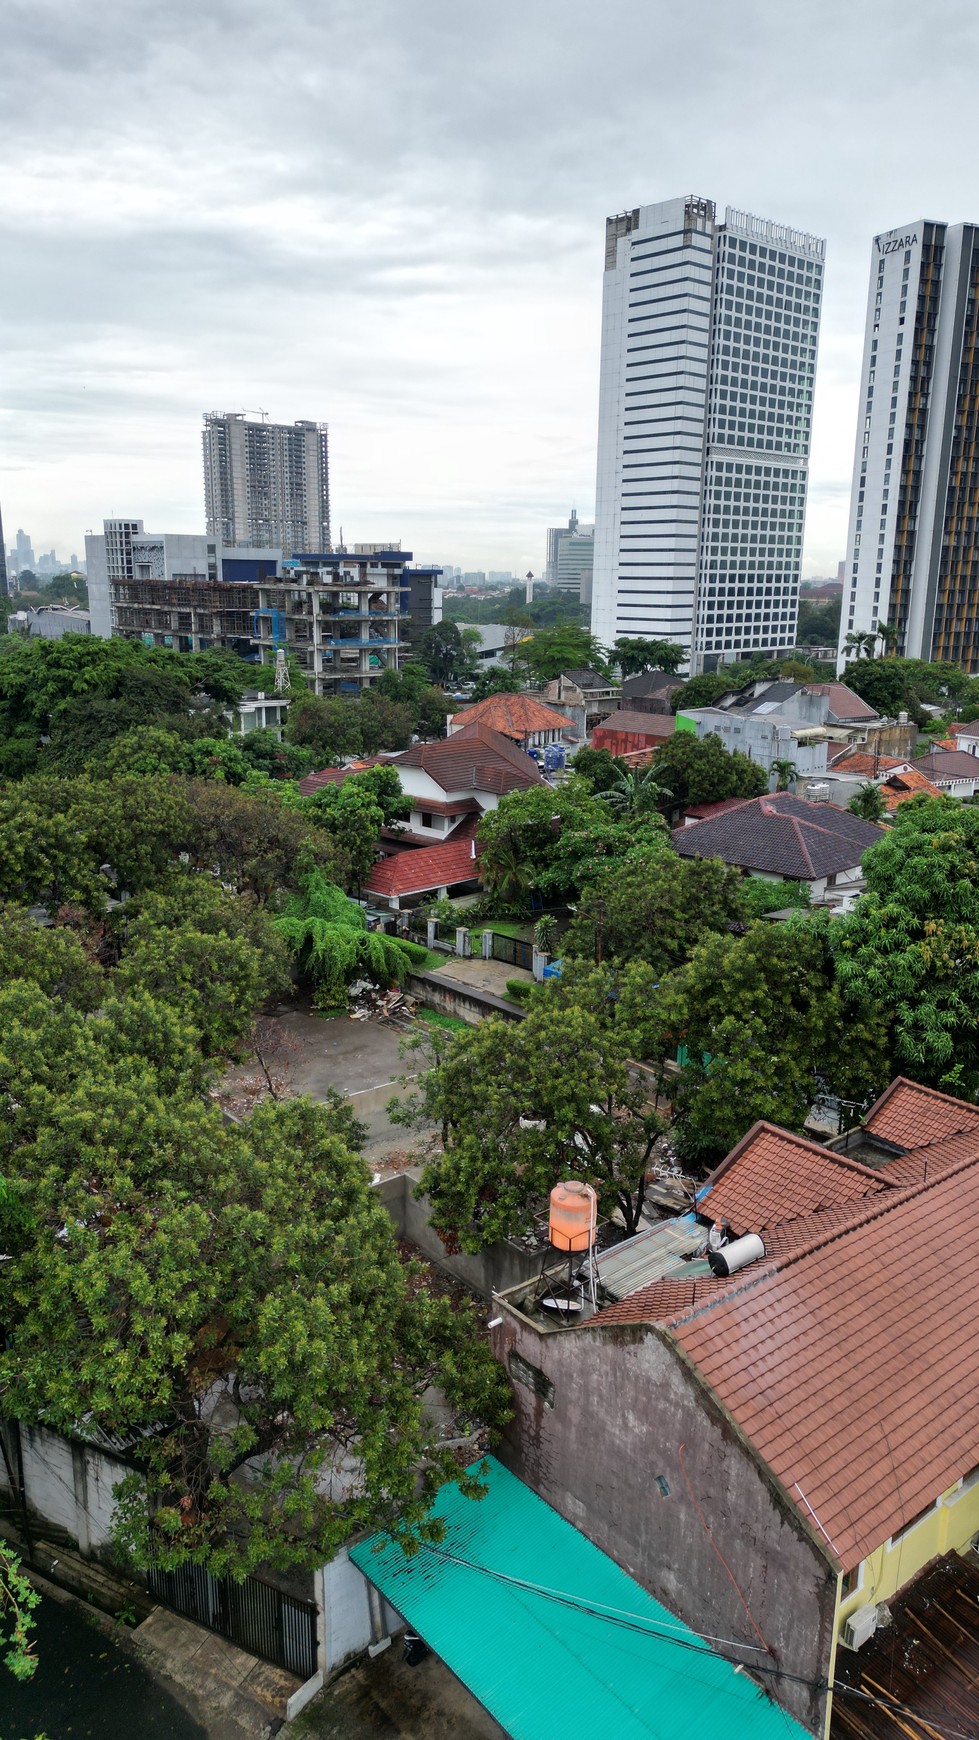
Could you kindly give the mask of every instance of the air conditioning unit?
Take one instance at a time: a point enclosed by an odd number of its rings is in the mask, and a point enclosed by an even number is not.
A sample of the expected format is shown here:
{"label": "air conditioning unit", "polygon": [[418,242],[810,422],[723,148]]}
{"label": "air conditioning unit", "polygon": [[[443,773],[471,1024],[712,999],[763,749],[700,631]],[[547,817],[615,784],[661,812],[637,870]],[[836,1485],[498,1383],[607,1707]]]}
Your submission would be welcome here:
{"label": "air conditioning unit", "polygon": [[857,1651],[874,1636],[878,1625],[878,1612],[875,1604],[867,1604],[856,1609],[845,1621],[842,1632],[841,1640],[845,1647]]}

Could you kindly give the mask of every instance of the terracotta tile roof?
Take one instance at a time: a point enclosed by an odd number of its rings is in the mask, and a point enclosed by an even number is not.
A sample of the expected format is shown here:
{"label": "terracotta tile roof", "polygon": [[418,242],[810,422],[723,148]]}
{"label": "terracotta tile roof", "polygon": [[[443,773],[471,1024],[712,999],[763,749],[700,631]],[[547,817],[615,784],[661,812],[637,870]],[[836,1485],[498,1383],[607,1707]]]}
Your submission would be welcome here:
{"label": "terracotta tile roof", "polygon": [[804,685],[806,692],[817,696],[824,695],[828,697],[830,716],[840,722],[872,720],[879,716],[874,709],[846,685],[838,682],[812,683]]}
{"label": "terracotta tile roof", "polygon": [[685,817],[694,819],[699,821],[715,815],[719,815],[740,807],[750,800],[742,798],[731,798],[689,806],[683,813]]}
{"label": "terracotta tile roof", "polygon": [[891,812],[901,803],[919,794],[932,797],[939,797],[945,794],[915,767],[893,774],[880,788],[886,809]]}
{"label": "terracotta tile roof", "polygon": [[676,851],[687,857],[719,857],[729,864],[794,879],[810,880],[859,866],[863,852],[882,838],[882,829],[831,805],[814,805],[785,792],[749,800],[731,811],[673,831],[672,840]]}
{"label": "terracotta tile roof", "polygon": [[479,868],[472,839],[465,839],[393,854],[374,865],[364,886],[364,892],[388,897],[427,892],[442,886],[448,886],[479,878]]}
{"label": "terracotta tile roof", "polygon": [[464,726],[446,739],[415,746],[393,760],[395,767],[419,768],[446,792],[479,791],[502,795],[514,789],[525,789],[544,783],[542,774],[533,759],[505,736],[483,724]]}
{"label": "terracotta tile roof", "polygon": [[882,1139],[908,1150],[918,1148],[964,1129],[979,1129],[979,1106],[898,1076],[888,1087],[871,1108],[864,1121],[865,1128]]}
{"label": "terracotta tile roof", "polygon": [[412,810],[444,816],[456,816],[461,817],[468,814],[482,815],[483,811],[478,802],[472,798],[437,799],[407,794]]}
{"label": "terracotta tile roof", "polygon": [[697,1212],[713,1220],[730,1224],[735,1233],[759,1232],[829,1207],[862,1201],[890,1188],[886,1174],[866,1167],[841,1154],[763,1121],[753,1127],[731,1152],[697,1194]]}
{"label": "terracotta tile roof", "polygon": [[675,716],[668,714],[657,714],[620,707],[601,725],[596,727],[596,731],[606,732],[611,731],[645,736],[651,739],[661,739],[671,735],[675,729]]}
{"label": "terracotta tile roof", "polygon": [[830,759],[829,765],[833,771],[856,775],[868,779],[874,778],[879,774],[910,765],[909,761],[902,761],[896,758],[883,756],[877,757],[865,751],[846,748]]}
{"label": "terracotta tile roof", "polygon": [[974,1253],[979,1226],[979,1162],[972,1160],[914,1190],[883,1192],[856,1220],[766,1271],[758,1265],[741,1272],[739,1286],[692,1310],[670,1333],[804,1517],[814,1510],[836,1563],[849,1570],[975,1466],[979,1452],[979,1345],[975,1333]]}
{"label": "terracotta tile roof", "polygon": [[527,695],[505,693],[492,696],[453,715],[453,736],[457,728],[469,725],[485,725],[491,729],[519,742],[535,732],[574,729],[574,723],[571,719]]}
{"label": "terracotta tile roof", "polygon": [[298,788],[301,795],[309,795],[327,785],[340,785],[351,776],[387,761],[388,757],[373,757],[368,759],[356,761],[349,765],[339,768],[329,767],[309,774],[299,781]]}

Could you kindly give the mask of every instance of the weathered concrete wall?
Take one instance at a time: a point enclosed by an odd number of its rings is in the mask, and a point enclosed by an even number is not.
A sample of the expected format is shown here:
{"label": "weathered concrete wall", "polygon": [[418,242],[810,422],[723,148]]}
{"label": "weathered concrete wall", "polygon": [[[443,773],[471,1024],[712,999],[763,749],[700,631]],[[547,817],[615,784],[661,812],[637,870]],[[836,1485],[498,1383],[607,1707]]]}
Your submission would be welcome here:
{"label": "weathered concrete wall", "polygon": [[541,1259],[518,1245],[500,1241],[476,1256],[449,1253],[434,1228],[429,1225],[431,1206],[427,1198],[416,1198],[414,1194],[420,1175],[420,1170],[414,1169],[391,1178],[384,1179],[375,1187],[394,1223],[398,1236],[414,1243],[432,1263],[460,1280],[486,1298],[537,1277]]}
{"label": "weathered concrete wall", "polygon": [[322,1569],[322,1600],[324,1652],[324,1672],[328,1677],[354,1656],[366,1650],[370,1644],[404,1629],[404,1619],[380,1596],[376,1603],[376,1620],[372,1620],[370,1593],[365,1575],[349,1560],[346,1548]]}
{"label": "weathered concrete wall", "polygon": [[499,1015],[512,1020],[523,1020],[525,1011],[501,998],[434,974],[420,973],[409,976],[407,983],[407,992],[426,1006],[456,1017],[476,1026],[490,1015]]}
{"label": "weathered concrete wall", "polygon": [[[810,1681],[828,1674],[836,1591],[836,1575],[777,1488],[752,1459],[732,1424],[703,1392],[674,1348],[650,1325],[543,1333],[503,1305],[503,1324],[492,1333],[494,1352],[511,1374],[515,1414],[499,1454],[511,1469],[666,1605],[699,1632],[743,1644],[745,1665],[776,1666]],[[773,1695],[815,1734],[823,1731],[826,1695],[789,1680],[771,1680]],[[773,1656],[763,1653],[732,1576]]]}
{"label": "weathered concrete wall", "polygon": [[[126,1464],[92,1446],[73,1442],[45,1428],[21,1424],[19,1428],[25,1499],[29,1509],[39,1520],[67,1533],[84,1553],[99,1553],[111,1549],[112,1520],[115,1506],[114,1489],[131,1470]],[[7,1445],[15,1445],[16,1425],[6,1427]],[[5,1465],[0,1459],[0,1489],[7,1486]]]}

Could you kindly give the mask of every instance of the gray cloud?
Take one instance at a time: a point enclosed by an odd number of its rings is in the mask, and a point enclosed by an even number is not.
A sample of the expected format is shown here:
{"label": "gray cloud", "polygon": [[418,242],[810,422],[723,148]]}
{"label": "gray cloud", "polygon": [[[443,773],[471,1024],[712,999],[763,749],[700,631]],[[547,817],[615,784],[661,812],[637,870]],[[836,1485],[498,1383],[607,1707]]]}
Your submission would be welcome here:
{"label": "gray cloud", "polygon": [[28,525],[39,543],[77,546],[81,528],[124,508],[160,525],[191,529],[201,521],[200,414],[205,408],[262,405],[277,417],[322,416],[333,426],[336,513],[350,536],[405,533],[424,554],[484,565],[540,568],[545,524],[593,501],[602,239],[607,212],[691,190],[827,235],[829,246],[807,549],[809,565],[826,572],[843,552],[870,236],[911,216],[971,217],[977,19],[971,6],[942,0],[925,9],[904,0],[794,8],[779,0],[694,0],[682,9],[659,0],[496,0],[493,8],[438,0],[280,0],[274,8],[254,0],[0,0],[0,222],[6,241],[0,316],[0,485],[6,521]]}

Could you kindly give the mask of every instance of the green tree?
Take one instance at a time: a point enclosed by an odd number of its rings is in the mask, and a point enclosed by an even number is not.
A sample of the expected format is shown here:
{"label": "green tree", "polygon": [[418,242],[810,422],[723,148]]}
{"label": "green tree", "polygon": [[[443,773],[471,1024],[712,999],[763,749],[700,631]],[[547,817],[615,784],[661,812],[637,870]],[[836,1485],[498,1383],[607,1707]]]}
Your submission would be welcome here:
{"label": "green tree", "polygon": [[614,782],[602,795],[607,803],[620,814],[635,817],[649,814],[668,805],[673,794],[658,781],[654,769],[648,765],[642,768],[623,769],[617,776]]}
{"label": "green tree", "polygon": [[188,742],[176,733],[157,726],[137,726],[115,737],[107,746],[103,745],[86,761],[85,772],[89,778],[110,779],[126,776],[164,775],[190,772]]}
{"label": "green tree", "polygon": [[276,925],[279,933],[296,956],[299,969],[314,989],[317,1007],[330,1009],[346,1007],[347,987],[354,978],[365,976],[384,986],[403,982],[414,962],[424,957],[424,949],[380,932],[369,931],[364,911],[317,871],[305,878],[301,892],[293,896]]}
{"label": "green tree", "polygon": [[737,797],[749,798],[764,794],[768,789],[768,778],[763,769],[739,752],[728,753],[718,736],[711,734],[699,739],[690,731],[678,731],[662,743],[655,752],[652,765],[654,777],[673,795],[664,807],[671,814],[678,815],[691,806]]}
{"label": "green tree", "polygon": [[[560,840],[563,832],[592,824],[602,829],[608,824],[608,808],[572,775],[563,785],[555,789],[542,785],[506,794],[495,809],[482,817],[477,834],[481,850],[480,869],[489,894],[507,905],[514,905],[515,875],[524,891],[539,887],[547,870],[561,861]],[[561,885],[574,886],[569,877],[562,872]]]}
{"label": "green tree", "polygon": [[35,1625],[34,1611],[41,1598],[22,1571],[20,1556],[5,1542],[0,1542],[0,1660],[15,1679],[22,1681],[29,1679],[35,1671],[37,1663],[32,1635]]}
{"label": "green tree", "polygon": [[838,978],[848,1002],[873,1000],[888,1025],[895,1069],[925,1084],[972,1098],[979,1096],[979,1041],[975,1013],[979,1003],[979,809],[950,800],[917,797],[897,807],[890,830],[863,857],[867,891],[850,914],[839,920],[831,931]]}
{"label": "green tree", "polygon": [[886,813],[886,807],[880,789],[871,780],[861,785],[847,805],[849,812],[869,822],[879,822]]}
{"label": "green tree", "polygon": [[350,860],[345,844],[318,827],[302,810],[289,807],[275,786],[253,794],[217,781],[179,781],[190,810],[190,818],[181,843],[195,865],[219,871],[222,879],[268,903],[282,890],[295,889],[308,871],[319,867],[346,884],[350,877]]}
{"label": "green tree", "polygon": [[518,692],[522,686],[519,678],[509,666],[490,664],[480,670],[471,688],[470,705],[498,694]]}
{"label": "green tree", "polygon": [[378,766],[346,778],[342,783],[322,786],[304,801],[304,809],[343,851],[350,865],[351,881],[358,886],[366,881],[376,857],[381,827],[407,819],[411,810],[404,796],[396,769],[388,766]]}
{"label": "green tree", "polygon": [[311,751],[318,767],[340,764],[346,757],[361,755],[363,748],[362,731],[357,703],[343,699],[303,694],[290,705],[284,734],[289,743]]}
{"label": "green tree", "polygon": [[623,678],[651,670],[660,670],[673,674],[688,661],[689,656],[679,644],[656,639],[622,636],[615,640],[612,651],[612,662],[618,666]]}
{"label": "green tree", "polygon": [[519,646],[519,658],[526,671],[539,682],[551,680],[568,671],[584,668],[605,672],[607,667],[605,650],[593,635],[583,627],[567,624],[552,628],[535,628],[531,638]]}
{"label": "green tree", "polygon": [[776,792],[788,792],[796,780],[798,773],[797,765],[792,759],[783,757],[772,761],[771,771],[776,777]]}
{"label": "green tree", "polygon": [[158,1003],[168,1004],[198,1027],[205,1056],[232,1053],[246,1037],[262,1004],[288,987],[281,949],[269,947],[264,953],[242,935],[218,928],[202,929],[187,921],[173,926],[155,923],[152,911],[131,924],[125,953],[114,978],[126,990],[141,990]]}
{"label": "green tree", "polygon": [[[0,1015],[0,1084],[16,1083],[21,1113],[0,1138],[16,1177],[19,1215],[5,1218],[0,1298],[7,1335],[0,1356],[0,1386],[8,1416],[74,1433],[81,1418],[109,1431],[138,1435],[138,1469],[117,1493],[115,1528],[119,1545],[143,1566],[197,1562],[219,1576],[324,1562],[355,1530],[425,1526],[433,1493],[458,1467],[427,1418],[423,1397],[436,1385],[466,1423],[479,1416],[495,1427],[506,1414],[505,1383],[467,1307],[429,1296],[415,1267],[401,1264],[389,1218],[370,1184],[370,1171],[328,1109],[303,1101],[262,1105],[241,1128],[228,1128],[213,1105],[154,1092],[153,1075],[133,1068],[91,1067],[83,1034],[76,1055],[45,1018],[43,994],[33,989],[33,1051],[20,1043],[20,1025]],[[38,1039],[61,1048],[59,1057],[38,1056]]]}
{"label": "green tree", "polygon": [[653,1149],[663,1125],[629,1075],[627,1043],[606,1016],[570,1000],[560,1001],[545,995],[534,998],[524,1021],[512,1022],[493,1017],[456,1039],[438,1065],[423,1076],[417,1097],[400,1102],[396,1115],[408,1122],[429,1120],[443,1130],[444,1150],[427,1163],[418,1188],[431,1199],[433,1226],[472,1253],[497,1239],[528,1230],[545,1215],[549,1190],[560,1179],[578,1179],[595,1185],[602,1214],[620,1213],[628,1233],[637,1229],[645,1197],[645,1181]]}
{"label": "green tree", "polygon": [[23,907],[7,904],[0,911],[0,985],[17,978],[28,980],[41,988],[48,996],[62,1000],[79,1010],[95,1010],[105,994],[105,974],[80,939],[66,926],[43,927],[35,922]]}
{"label": "green tree", "polygon": [[453,620],[445,620],[430,627],[422,637],[419,649],[421,658],[433,683],[452,686],[469,681],[476,673],[476,657],[482,641],[477,629],[461,629]]}
{"label": "green tree", "polygon": [[890,1074],[885,1023],[872,1001],[856,996],[847,1004],[835,979],[829,921],[801,915],[780,925],[754,924],[744,936],[710,935],[697,947],[686,964],[660,984],[650,1055],[662,1061],[680,1054],[684,1060],[675,1087],[673,1138],[685,1163],[706,1171],[722,1158],[759,1118],[800,1131],[816,1093],[823,1087],[850,1100],[867,1100],[883,1088]]}
{"label": "green tree", "polygon": [[608,750],[585,747],[577,751],[572,764],[573,771],[587,782],[594,794],[600,795],[615,786],[618,776],[626,770],[626,763]]}
{"label": "green tree", "polygon": [[275,730],[263,728],[246,733],[237,742],[250,769],[263,773],[275,780],[299,779],[313,769],[316,758],[313,752],[279,739]]}
{"label": "green tree", "polygon": [[624,863],[612,864],[595,875],[584,887],[576,912],[563,940],[564,954],[596,961],[645,961],[661,976],[683,962],[707,933],[727,931],[741,917],[740,874],[716,859],[681,859],[664,843],[650,852],[636,850]]}

